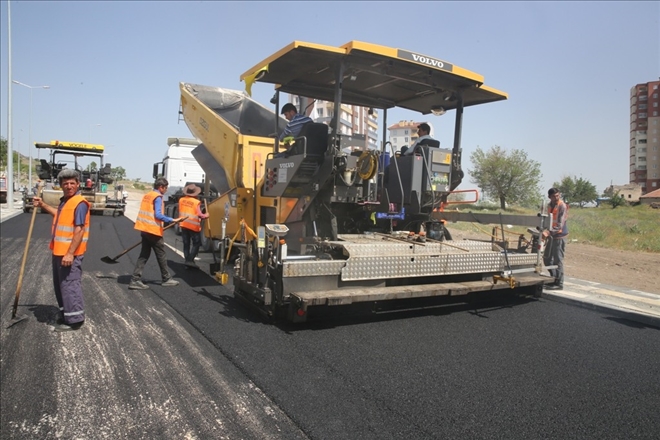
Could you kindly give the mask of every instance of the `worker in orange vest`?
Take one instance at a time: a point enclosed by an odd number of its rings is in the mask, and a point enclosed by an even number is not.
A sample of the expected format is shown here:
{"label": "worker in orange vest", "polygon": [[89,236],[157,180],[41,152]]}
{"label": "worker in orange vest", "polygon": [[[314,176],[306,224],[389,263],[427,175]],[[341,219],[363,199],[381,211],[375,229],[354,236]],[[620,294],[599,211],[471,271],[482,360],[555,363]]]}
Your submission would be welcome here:
{"label": "worker in orange vest", "polygon": [[556,188],[550,188],[548,192],[548,196],[550,200],[548,207],[548,211],[552,216],[552,224],[550,230],[544,230],[542,234],[544,239],[551,238],[544,255],[544,263],[546,266],[557,265],[556,269],[549,269],[550,275],[555,278],[555,282],[545,288],[552,290],[563,290],[564,272],[563,263],[567,238],[569,233],[567,224],[568,210],[568,206],[565,202],[561,200],[561,192]]}
{"label": "worker in orange vest", "polygon": [[183,191],[184,196],[179,201],[179,214],[183,217],[187,217],[181,224],[181,232],[183,243],[183,250],[186,268],[191,268],[195,269],[199,268],[194,261],[200,247],[201,242],[200,238],[201,224],[201,220],[209,217],[208,214],[202,213],[200,207],[201,203],[197,196],[201,193],[201,188],[194,184],[188,184]]}
{"label": "worker in orange vest", "polygon": [[169,183],[165,178],[158,178],[154,184],[154,189],[143,197],[135,223],[135,229],[141,231],[142,243],[141,251],[128,287],[131,290],[139,290],[150,289],[141,280],[143,270],[150,256],[153,248],[161,273],[162,280],[161,287],[178,286],[179,281],[173,279],[167,268],[167,263],[163,233],[163,222],[181,221],[181,218],[174,219],[162,213],[162,196],[166,193]]}
{"label": "worker in orange vest", "polygon": [[77,330],[82,326],[85,320],[84,301],[81,282],[82,278],[82,264],[89,237],[90,213],[90,204],[79,192],[79,175],[74,169],[64,169],[58,175],[59,184],[64,192],[57,209],[47,204],[39,197],[33,197],[33,207],[39,207],[53,216],[51,241],[49,246],[52,251],[53,284],[57,301],[62,315],[57,321],[54,330],[59,332]]}

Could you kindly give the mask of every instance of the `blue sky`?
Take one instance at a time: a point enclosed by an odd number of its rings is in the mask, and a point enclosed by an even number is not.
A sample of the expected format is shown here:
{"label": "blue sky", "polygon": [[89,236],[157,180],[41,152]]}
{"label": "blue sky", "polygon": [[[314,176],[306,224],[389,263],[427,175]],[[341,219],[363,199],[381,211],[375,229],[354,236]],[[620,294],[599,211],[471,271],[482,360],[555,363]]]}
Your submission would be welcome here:
{"label": "blue sky", "polygon": [[[105,144],[111,166],[125,167],[128,177],[151,181],[152,164],[162,159],[169,136],[191,137],[186,124],[178,121],[179,81],[243,90],[239,74],[295,40],[338,46],[354,39],[409,50],[444,60],[483,75],[486,84],[509,93],[509,100],[466,109],[462,142],[465,169],[472,169],[468,157],[478,146],[485,150],[495,145],[527,151],[530,158],[541,163],[544,189],[565,176],[580,176],[594,183],[600,193],[611,183],[628,183],[629,93],[633,85],[657,80],[660,74],[660,3],[656,2],[311,2],[156,2],[65,2],[11,1],[12,79],[33,86],[50,85],[48,91],[12,85],[13,148],[26,155],[30,128],[30,96],[32,92],[32,141],[64,140]],[[0,2],[1,24],[0,134],[7,139],[7,88],[8,66],[7,1]],[[454,111],[439,118],[399,110],[388,112],[388,125],[403,119],[429,119],[443,145],[453,144]],[[266,106],[273,92],[270,85],[256,84],[252,96]],[[467,178],[459,189],[474,188]]]}

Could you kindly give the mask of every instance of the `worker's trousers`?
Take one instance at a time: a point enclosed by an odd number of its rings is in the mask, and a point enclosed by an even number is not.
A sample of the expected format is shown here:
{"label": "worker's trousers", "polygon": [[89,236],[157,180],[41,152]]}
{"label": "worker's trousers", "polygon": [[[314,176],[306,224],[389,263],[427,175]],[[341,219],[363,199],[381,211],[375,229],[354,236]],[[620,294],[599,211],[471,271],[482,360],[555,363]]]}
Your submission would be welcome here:
{"label": "worker's trousers", "polygon": [[551,276],[555,277],[555,285],[563,286],[564,278],[563,260],[564,260],[567,237],[553,237],[549,245],[550,249],[546,250],[544,257],[544,264],[547,266],[556,265],[558,268],[549,270]]}
{"label": "worker's trousers", "polygon": [[52,265],[53,281],[56,298],[65,323],[69,325],[85,321],[84,302],[81,282],[82,276],[82,269],[83,255],[75,256],[71,266],[62,266],[62,256],[58,256],[52,255]]}
{"label": "worker's trousers", "polygon": [[183,249],[184,257],[186,262],[193,262],[199,251],[201,243],[200,236],[200,232],[193,231],[184,227],[181,227],[181,233],[183,244]]}
{"label": "worker's trousers", "polygon": [[163,237],[147,233],[142,231],[142,244],[141,251],[132,276],[131,281],[137,281],[141,280],[142,274],[145,266],[151,254],[153,248],[161,273],[162,282],[169,280],[171,276],[167,268],[167,263],[164,240]]}

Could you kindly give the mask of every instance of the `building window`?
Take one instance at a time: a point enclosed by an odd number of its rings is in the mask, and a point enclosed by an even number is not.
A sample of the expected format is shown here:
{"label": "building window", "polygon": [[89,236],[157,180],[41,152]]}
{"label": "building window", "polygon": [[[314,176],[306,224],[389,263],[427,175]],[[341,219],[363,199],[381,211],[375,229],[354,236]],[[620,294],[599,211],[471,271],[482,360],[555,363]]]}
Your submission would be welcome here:
{"label": "building window", "polygon": [[652,187],[657,187],[657,182],[652,182]]}
{"label": "building window", "polygon": [[318,108],[317,111],[317,116],[319,117],[323,117],[323,110],[322,108]]}
{"label": "building window", "polygon": [[404,141],[407,142],[408,142],[408,137],[404,137]]}
{"label": "building window", "polygon": [[658,107],[658,102],[654,102],[653,105],[653,107]]}
{"label": "building window", "polygon": [[639,113],[638,116],[640,118],[645,118],[647,117],[647,113],[645,112],[641,112],[643,113]]}
{"label": "building window", "polygon": [[643,110],[647,109],[647,104],[641,104],[637,107],[641,110]]}

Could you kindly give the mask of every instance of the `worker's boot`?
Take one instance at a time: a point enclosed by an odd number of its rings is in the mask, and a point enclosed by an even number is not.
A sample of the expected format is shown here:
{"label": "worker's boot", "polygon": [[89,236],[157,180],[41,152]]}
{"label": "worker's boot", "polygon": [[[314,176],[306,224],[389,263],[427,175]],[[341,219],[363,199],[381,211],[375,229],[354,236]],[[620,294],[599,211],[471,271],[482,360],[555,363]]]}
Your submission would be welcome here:
{"label": "worker's boot", "polygon": [[150,288],[140,280],[136,280],[138,281],[131,281],[129,284],[128,289],[131,290],[145,290]]}
{"label": "worker's boot", "polygon": [[84,321],[72,324],[66,324],[64,323],[60,324],[56,324],[54,327],[54,331],[57,332],[61,332],[74,331],[80,329],[84,323]]}

